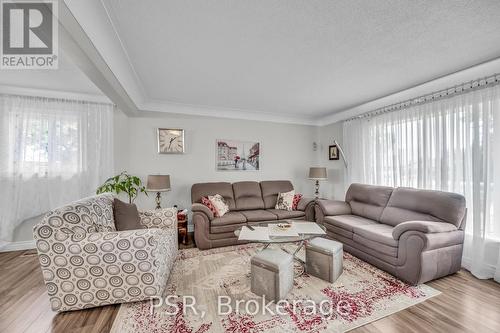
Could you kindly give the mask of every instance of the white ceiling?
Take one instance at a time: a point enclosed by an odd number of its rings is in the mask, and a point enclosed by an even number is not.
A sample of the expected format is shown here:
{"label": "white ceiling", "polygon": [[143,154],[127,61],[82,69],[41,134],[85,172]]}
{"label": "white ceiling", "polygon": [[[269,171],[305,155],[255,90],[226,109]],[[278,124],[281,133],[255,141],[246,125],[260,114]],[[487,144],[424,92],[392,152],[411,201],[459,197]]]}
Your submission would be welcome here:
{"label": "white ceiling", "polygon": [[94,96],[103,96],[102,92],[94,85],[90,79],[85,76],[79,68],[60,50],[59,55],[59,68],[56,70],[0,70],[0,85],[11,88],[32,89],[43,91],[48,91],[91,95]]}
{"label": "white ceiling", "polygon": [[500,1],[346,0],[342,1],[320,0],[277,0],[255,1],[236,0],[168,1],[102,0],[133,73],[144,96],[138,104],[154,106],[158,110],[173,104],[206,107],[208,113],[223,109],[228,114],[245,111],[280,116],[319,118],[463,69],[500,56]]}

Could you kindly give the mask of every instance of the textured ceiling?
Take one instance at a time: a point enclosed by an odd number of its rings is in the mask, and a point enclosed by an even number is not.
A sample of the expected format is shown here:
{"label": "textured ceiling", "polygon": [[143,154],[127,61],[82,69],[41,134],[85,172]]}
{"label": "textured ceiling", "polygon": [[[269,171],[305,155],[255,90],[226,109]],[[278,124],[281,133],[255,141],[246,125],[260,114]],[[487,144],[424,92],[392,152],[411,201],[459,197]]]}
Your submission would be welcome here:
{"label": "textured ceiling", "polygon": [[68,59],[61,49],[59,55],[59,68],[56,70],[0,70],[0,85],[14,87],[40,89],[94,95],[102,95],[102,93],[82,71]]}
{"label": "textured ceiling", "polygon": [[500,56],[500,1],[427,1],[349,0],[341,1],[321,0],[271,0],[261,1],[229,0],[171,1],[102,0],[105,6],[144,93],[146,102],[168,102],[279,114],[321,117],[477,64]]}

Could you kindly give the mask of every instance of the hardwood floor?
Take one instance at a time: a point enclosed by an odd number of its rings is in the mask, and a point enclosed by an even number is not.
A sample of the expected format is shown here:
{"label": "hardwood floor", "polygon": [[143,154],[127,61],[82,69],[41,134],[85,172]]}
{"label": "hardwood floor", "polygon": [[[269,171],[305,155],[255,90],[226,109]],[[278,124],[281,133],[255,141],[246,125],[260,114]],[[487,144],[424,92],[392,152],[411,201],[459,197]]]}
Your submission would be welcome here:
{"label": "hardwood floor", "polygon": [[[37,256],[34,250],[0,253],[0,332],[6,333],[17,332],[109,332],[119,307],[116,305],[58,314],[51,311]],[[366,333],[415,332],[500,332],[500,284],[490,280],[478,280],[465,270],[453,275],[428,284],[442,292],[442,294],[424,302],[354,330],[350,332]]]}

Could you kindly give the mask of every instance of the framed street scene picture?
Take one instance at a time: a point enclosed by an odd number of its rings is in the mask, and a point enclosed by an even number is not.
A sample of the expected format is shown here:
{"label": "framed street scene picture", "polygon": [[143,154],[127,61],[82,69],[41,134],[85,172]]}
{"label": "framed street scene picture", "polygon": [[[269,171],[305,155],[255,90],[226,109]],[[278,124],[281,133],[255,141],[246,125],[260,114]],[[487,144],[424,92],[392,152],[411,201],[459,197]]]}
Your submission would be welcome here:
{"label": "framed street scene picture", "polygon": [[329,148],[329,160],[339,160],[339,153],[338,146],[336,145],[330,145]]}
{"label": "framed street scene picture", "polygon": [[216,139],[216,171],[256,171],[260,170],[260,142],[253,142],[234,140]]}
{"label": "framed street scene picture", "polygon": [[184,129],[176,129],[158,128],[157,133],[158,153],[163,154],[181,154],[185,152]]}

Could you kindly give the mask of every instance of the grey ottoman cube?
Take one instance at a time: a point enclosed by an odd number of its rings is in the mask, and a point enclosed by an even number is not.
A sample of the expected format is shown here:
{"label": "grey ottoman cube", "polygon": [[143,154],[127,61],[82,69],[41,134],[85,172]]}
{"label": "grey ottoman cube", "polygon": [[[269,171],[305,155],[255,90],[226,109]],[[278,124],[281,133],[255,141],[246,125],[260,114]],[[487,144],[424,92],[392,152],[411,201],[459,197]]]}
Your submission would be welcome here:
{"label": "grey ottoman cube", "polygon": [[306,272],[311,275],[332,283],[336,281],[343,271],[343,245],[342,243],[324,238],[317,237],[309,241],[306,245]]}
{"label": "grey ottoman cube", "polygon": [[265,296],[267,300],[274,300],[275,302],[284,299],[293,286],[294,277],[293,264],[293,256],[279,249],[265,249],[251,258],[251,291],[257,295],[261,296]]}

